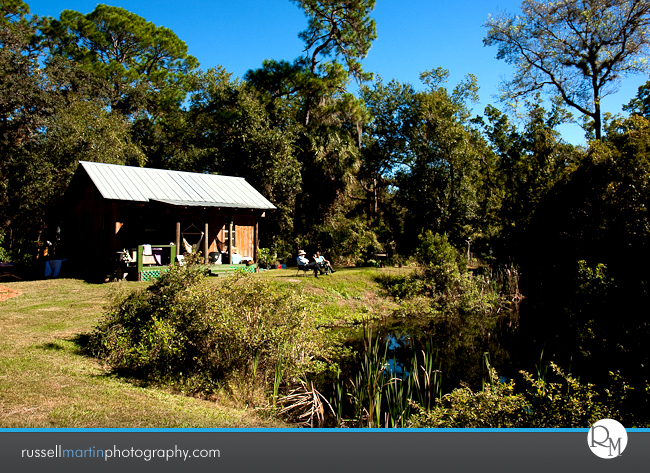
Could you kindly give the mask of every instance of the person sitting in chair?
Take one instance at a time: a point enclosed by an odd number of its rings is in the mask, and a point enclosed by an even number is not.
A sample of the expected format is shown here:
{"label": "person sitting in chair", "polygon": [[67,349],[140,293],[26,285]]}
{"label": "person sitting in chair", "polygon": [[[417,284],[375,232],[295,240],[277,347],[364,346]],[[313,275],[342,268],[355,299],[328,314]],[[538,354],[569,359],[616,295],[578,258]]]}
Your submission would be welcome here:
{"label": "person sitting in chair", "polygon": [[301,266],[307,269],[313,269],[315,278],[318,278],[318,273],[319,271],[323,274],[317,262],[310,262],[305,256],[305,251],[300,249],[298,253],[297,262],[299,267]]}
{"label": "person sitting in chair", "polygon": [[328,271],[332,273],[336,272],[333,268],[330,262],[323,257],[319,251],[318,250],[314,256],[315,261],[318,263],[320,268],[325,270],[326,275]]}

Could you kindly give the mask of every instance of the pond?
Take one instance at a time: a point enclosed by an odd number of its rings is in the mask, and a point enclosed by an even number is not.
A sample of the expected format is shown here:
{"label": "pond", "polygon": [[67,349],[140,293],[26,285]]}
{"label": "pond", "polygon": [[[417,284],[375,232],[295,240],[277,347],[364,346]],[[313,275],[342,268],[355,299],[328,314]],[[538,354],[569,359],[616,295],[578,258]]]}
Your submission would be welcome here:
{"label": "pond", "polygon": [[436,399],[462,385],[478,391],[489,378],[487,365],[494,367],[498,373],[511,371],[508,343],[514,332],[506,322],[510,317],[502,317],[487,324],[474,314],[452,314],[447,316],[402,318],[362,324],[356,327],[344,329],[345,345],[353,350],[354,354],[340,361],[341,371],[337,379],[325,388],[325,393],[340,418],[336,421],[342,425],[357,426],[406,427],[409,416],[417,411],[414,402],[424,407],[433,407]]}

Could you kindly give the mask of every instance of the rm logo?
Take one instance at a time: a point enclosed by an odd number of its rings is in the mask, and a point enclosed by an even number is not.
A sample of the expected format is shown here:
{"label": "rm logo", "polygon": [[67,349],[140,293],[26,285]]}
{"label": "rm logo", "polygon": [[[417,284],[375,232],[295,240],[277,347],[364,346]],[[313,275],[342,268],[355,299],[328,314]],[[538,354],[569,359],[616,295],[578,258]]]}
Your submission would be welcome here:
{"label": "rm logo", "polygon": [[602,419],[594,424],[590,429],[588,435],[588,441],[589,447],[594,454],[601,458],[606,459],[614,458],[621,455],[626,447],[628,438],[627,433],[622,424],[615,420],[611,419]]}

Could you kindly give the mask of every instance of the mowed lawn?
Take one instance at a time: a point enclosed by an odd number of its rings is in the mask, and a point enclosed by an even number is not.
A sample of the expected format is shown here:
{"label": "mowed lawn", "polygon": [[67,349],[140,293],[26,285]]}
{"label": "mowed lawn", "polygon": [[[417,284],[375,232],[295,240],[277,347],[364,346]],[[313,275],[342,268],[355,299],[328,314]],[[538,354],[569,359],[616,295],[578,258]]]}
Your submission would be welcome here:
{"label": "mowed lawn", "polygon": [[22,293],[0,303],[0,428],[184,428],[283,427],[281,422],[261,416],[253,409],[240,409],[182,395],[158,387],[142,386],[111,374],[96,360],[83,355],[80,351],[79,337],[90,332],[100,317],[112,286],[123,283],[134,289],[147,284],[134,282],[96,285],[73,279],[55,279],[38,281],[1,283],[8,288]]}
{"label": "mowed lawn", "polygon": [[[83,337],[91,332],[101,317],[112,289],[133,290],[149,283],[126,282],[103,284],[91,284],[75,279],[53,279],[49,280],[0,283],[4,287],[22,294],[0,302],[0,428],[233,428],[288,427],[280,421],[264,415],[263,411],[239,406],[225,399],[215,402],[188,397],[171,390],[116,376],[99,361],[83,354],[81,348]],[[380,272],[399,272],[395,269],[345,268],[332,275],[316,279],[311,275],[296,275],[295,269],[265,271],[255,276],[272,278],[283,287],[305,290],[322,317],[323,326],[357,324],[361,319],[386,317],[395,309],[396,304],[382,296],[374,276]]]}

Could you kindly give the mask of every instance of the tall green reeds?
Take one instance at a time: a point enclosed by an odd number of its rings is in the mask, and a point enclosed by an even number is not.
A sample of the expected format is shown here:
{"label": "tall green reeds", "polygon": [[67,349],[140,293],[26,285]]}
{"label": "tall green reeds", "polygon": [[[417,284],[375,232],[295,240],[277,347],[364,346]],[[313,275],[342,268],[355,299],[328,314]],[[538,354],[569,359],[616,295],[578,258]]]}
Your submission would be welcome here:
{"label": "tall green reeds", "polygon": [[347,419],[360,427],[405,427],[416,403],[421,406],[431,406],[436,398],[441,396],[441,373],[437,355],[430,342],[421,351],[421,357],[414,351],[412,359],[401,366],[401,375],[396,368],[397,360],[390,354],[388,337],[384,342],[378,337],[373,337],[372,329],[370,325],[364,332],[364,350],[361,354],[356,373],[346,386],[339,380],[334,387],[334,403],[339,423],[343,422],[343,405],[340,394],[347,386],[353,419]]}

